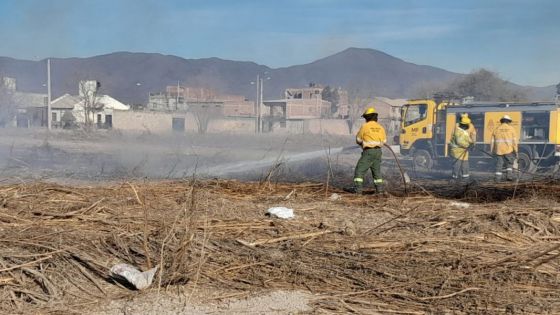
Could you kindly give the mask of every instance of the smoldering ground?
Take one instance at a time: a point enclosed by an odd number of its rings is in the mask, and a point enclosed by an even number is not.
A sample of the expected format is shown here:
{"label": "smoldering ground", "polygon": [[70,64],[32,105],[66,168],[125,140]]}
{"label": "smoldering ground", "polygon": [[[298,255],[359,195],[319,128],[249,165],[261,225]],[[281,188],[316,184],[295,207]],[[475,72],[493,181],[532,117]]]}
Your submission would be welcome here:
{"label": "smoldering ground", "polygon": [[352,145],[353,137],[305,135],[260,135],[174,134],[164,135],[142,134],[125,134],[114,131],[97,131],[93,132],[57,130],[49,132],[36,129],[15,129],[5,128],[0,135],[0,175],[3,181],[12,181],[34,179],[46,179],[62,182],[74,180],[87,181],[100,181],[136,178],[159,179],[174,179],[189,178],[194,176],[204,178],[232,178],[246,180],[274,180],[289,181],[312,180],[325,180],[325,176],[343,173],[351,177],[351,169],[358,157],[357,151],[351,152],[342,152],[342,147]]}
{"label": "smoldering ground", "polygon": [[[57,130],[49,132],[38,129],[21,129],[3,128],[0,137],[0,177],[2,182],[15,182],[41,179],[60,183],[113,181],[138,179],[226,178],[253,181],[292,182],[312,181],[324,183],[337,187],[352,185],[353,168],[360,155],[360,148],[351,149],[354,141],[352,136],[306,135],[277,135],[171,134],[165,135],[143,134],[130,134],[104,130],[92,132],[80,130]],[[449,167],[442,165],[439,170],[426,171],[412,167],[410,159],[398,156],[403,168],[414,179],[426,179],[431,180],[450,179]],[[383,172],[389,186],[401,184],[401,175],[391,153],[384,152]],[[492,162],[474,167],[473,176],[476,180],[485,181],[490,179]],[[368,175],[365,180],[371,181]]]}

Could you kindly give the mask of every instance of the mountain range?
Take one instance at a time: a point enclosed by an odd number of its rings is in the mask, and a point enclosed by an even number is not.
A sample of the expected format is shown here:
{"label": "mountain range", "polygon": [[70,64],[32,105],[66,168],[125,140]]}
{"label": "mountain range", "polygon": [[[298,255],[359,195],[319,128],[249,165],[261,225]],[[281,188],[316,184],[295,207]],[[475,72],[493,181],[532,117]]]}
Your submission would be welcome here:
{"label": "mountain range", "polygon": [[[78,81],[88,79],[101,81],[101,92],[112,96],[125,103],[147,103],[148,93],[163,91],[167,85],[174,85],[215,88],[219,93],[242,95],[249,99],[255,99],[256,89],[253,83],[258,75],[265,77],[264,90],[265,99],[282,99],[284,89],[307,86],[310,82],[333,87],[341,87],[348,90],[350,97],[367,97],[380,96],[392,98],[403,98],[418,97],[420,92],[428,87],[442,86],[465,75],[435,67],[410,63],[377,50],[364,48],[349,48],[343,51],[307,64],[278,68],[272,68],[252,62],[225,60],[217,58],[186,59],[175,56],[149,53],[118,52],[86,58],[51,58],[51,70],[53,98],[65,93],[78,94]],[[0,76],[16,77],[18,90],[30,92],[46,92],[46,60],[35,61],[21,60],[8,57],[0,57]],[[555,93],[555,86],[542,87],[520,86],[508,82],[512,86],[523,88],[530,99],[537,100],[551,100]]]}

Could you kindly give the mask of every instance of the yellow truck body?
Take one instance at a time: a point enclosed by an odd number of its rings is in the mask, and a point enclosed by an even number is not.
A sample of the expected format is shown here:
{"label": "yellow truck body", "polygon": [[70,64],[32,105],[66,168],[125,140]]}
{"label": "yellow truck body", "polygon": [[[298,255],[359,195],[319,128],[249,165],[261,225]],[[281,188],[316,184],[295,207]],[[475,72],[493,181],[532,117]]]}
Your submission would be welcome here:
{"label": "yellow truck body", "polygon": [[448,102],[438,104],[433,100],[427,99],[423,100],[412,100],[404,105],[401,111],[401,132],[399,138],[401,153],[413,157],[413,166],[430,169],[439,162],[448,160],[448,146],[452,133],[461,114],[467,113],[478,132],[475,145],[470,155],[473,160],[487,160],[491,158],[490,147],[491,136],[494,130],[500,123],[500,119],[505,115],[509,115],[512,119],[512,125],[517,132],[520,145],[519,152],[519,168],[525,171],[534,171],[538,166],[547,167],[557,165],[560,154],[560,118],[558,105],[554,103],[516,103],[494,102],[460,104]]}

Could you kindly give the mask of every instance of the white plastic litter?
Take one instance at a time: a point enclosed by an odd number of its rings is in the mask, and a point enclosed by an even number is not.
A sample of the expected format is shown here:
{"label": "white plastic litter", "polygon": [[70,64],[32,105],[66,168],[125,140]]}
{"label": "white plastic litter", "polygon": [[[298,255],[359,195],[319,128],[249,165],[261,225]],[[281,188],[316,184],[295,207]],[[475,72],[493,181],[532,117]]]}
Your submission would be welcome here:
{"label": "white plastic litter", "polygon": [[136,289],[141,290],[146,288],[150,286],[153,280],[155,274],[157,270],[157,266],[144,272],[139,271],[139,270],[132,266],[127,264],[118,264],[113,266],[110,270],[113,275],[117,277],[123,278],[135,287]]}
{"label": "white plastic litter", "polygon": [[456,201],[452,202],[448,205],[458,208],[466,209],[470,207],[470,205],[469,203],[461,202],[454,202]]}
{"label": "white plastic litter", "polygon": [[294,217],[294,214],[293,209],[291,209],[284,207],[272,207],[267,210],[267,214],[271,215],[271,216],[280,218],[285,219],[290,219]]}
{"label": "white plastic litter", "polygon": [[334,201],[342,199],[340,198],[342,197],[338,194],[337,193],[333,193],[329,198],[329,200]]}

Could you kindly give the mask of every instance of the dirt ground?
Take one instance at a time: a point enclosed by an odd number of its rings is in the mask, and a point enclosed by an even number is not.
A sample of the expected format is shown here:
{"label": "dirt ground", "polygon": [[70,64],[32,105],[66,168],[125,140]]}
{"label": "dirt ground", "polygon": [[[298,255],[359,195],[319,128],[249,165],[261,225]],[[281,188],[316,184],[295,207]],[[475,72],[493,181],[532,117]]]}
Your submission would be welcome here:
{"label": "dirt ground", "polygon": [[198,288],[195,295],[182,295],[170,293],[159,294],[151,293],[125,300],[114,300],[105,305],[99,306],[87,313],[94,314],[109,315],[136,314],[140,315],[157,314],[167,315],[176,314],[193,315],[216,314],[232,314],[236,315],[247,314],[296,314],[312,312],[311,303],[316,297],[308,292],[302,291],[291,291],[281,290],[253,295],[246,293],[240,294],[232,294],[212,297],[211,294],[216,294],[216,289],[205,292],[207,296],[202,296],[203,288]]}
{"label": "dirt ground", "polygon": [[[405,188],[395,167],[384,165],[389,182],[387,195],[352,195],[340,189],[349,182],[357,153],[325,154],[325,144],[317,144],[311,137],[289,140],[271,137],[236,139],[247,146],[233,145],[233,139],[210,136],[188,140],[197,150],[197,159],[188,160],[187,140],[181,139],[181,168],[208,167],[240,163],[252,156],[254,163],[278,156],[278,147],[290,154],[319,151],[319,157],[309,162],[260,167],[249,178],[231,179],[196,176],[200,173],[167,175],[173,167],[169,144],[148,135],[134,136],[134,145],[126,146],[126,134],[111,138],[108,134],[89,139],[70,133],[61,133],[50,139],[31,133],[0,137],[0,150],[3,155],[0,194],[0,313],[13,314],[357,314],[560,314],[560,186],[555,179],[543,179],[497,184],[484,181],[467,184],[452,184],[435,176],[423,179],[416,177]],[[146,289],[138,291],[114,277],[109,268],[123,262],[142,270],[159,267],[152,284]],[[294,219],[278,219],[265,215],[267,208],[281,205],[294,210]],[[345,144],[347,139],[332,139],[326,148]]]}

